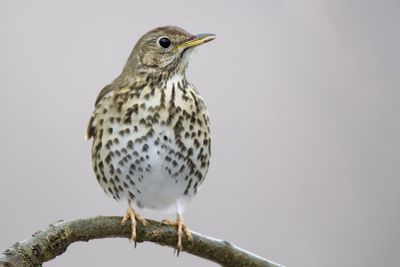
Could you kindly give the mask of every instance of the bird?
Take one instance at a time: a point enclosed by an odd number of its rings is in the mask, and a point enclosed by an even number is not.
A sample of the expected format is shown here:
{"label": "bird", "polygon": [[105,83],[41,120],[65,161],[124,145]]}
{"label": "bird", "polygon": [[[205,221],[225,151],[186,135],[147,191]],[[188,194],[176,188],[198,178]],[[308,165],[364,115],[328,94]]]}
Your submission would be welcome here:
{"label": "bird", "polygon": [[146,226],[147,222],[136,210],[145,208],[163,211],[177,215],[175,220],[166,219],[161,223],[177,227],[177,241],[175,249],[178,255],[182,248],[182,239],[185,234],[188,241],[193,241],[191,233],[184,221],[182,215],[188,203],[198,192],[208,172],[211,154],[211,143],[209,115],[204,101],[199,92],[186,78],[186,70],[195,48],[216,38],[215,34],[205,33],[194,35],[176,26],[161,26],[151,30],[139,38],[119,76],[101,90],[95,102],[95,107],[87,125],[85,139],[93,138],[92,151],[92,165],[98,182],[106,194],[118,201],[126,202],[128,207],[121,224],[131,220],[131,239],[136,244],[136,227],[139,222]]}

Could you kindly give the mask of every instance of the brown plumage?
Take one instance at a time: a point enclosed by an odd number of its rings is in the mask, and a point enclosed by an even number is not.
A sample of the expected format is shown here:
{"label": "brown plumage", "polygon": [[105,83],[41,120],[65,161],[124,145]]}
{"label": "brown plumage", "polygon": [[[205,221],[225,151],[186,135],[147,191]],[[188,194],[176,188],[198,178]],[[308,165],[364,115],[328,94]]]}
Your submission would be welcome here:
{"label": "brown plumage", "polygon": [[123,222],[132,219],[132,240],[136,239],[136,219],[146,223],[131,206],[131,202],[139,207],[170,211],[177,214],[177,222],[165,221],[165,223],[177,225],[178,234],[177,252],[181,250],[182,230],[190,240],[190,232],[185,225],[181,216],[187,203],[195,196],[207,173],[211,152],[211,141],[208,115],[205,104],[198,92],[186,79],[185,72],[191,55],[195,47],[216,38],[211,34],[192,35],[178,27],[167,26],[154,29],[142,36],[135,46],[121,74],[109,85],[102,90],[96,100],[95,109],[90,119],[86,133],[86,138],[93,138],[92,157],[94,169],[97,179],[106,194],[117,200],[127,201],[129,206]]}

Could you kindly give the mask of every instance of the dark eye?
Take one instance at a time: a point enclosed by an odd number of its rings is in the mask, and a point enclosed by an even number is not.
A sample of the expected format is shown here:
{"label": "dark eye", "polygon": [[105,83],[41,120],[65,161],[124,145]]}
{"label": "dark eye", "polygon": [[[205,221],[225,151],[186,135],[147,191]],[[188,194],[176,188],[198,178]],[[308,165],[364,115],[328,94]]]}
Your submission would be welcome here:
{"label": "dark eye", "polygon": [[171,42],[169,38],[165,37],[161,37],[158,42],[160,46],[164,48],[168,48],[170,46]]}

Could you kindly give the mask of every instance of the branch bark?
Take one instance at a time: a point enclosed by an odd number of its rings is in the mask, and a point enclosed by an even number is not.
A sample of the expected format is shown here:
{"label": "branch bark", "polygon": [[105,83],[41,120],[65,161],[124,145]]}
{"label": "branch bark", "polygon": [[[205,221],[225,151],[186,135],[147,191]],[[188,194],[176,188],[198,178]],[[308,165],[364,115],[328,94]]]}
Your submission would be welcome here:
{"label": "branch bark", "polygon": [[[131,234],[131,229],[130,222],[121,227],[121,217],[111,217],[99,216],[93,218],[79,219],[71,221],[62,221],[49,225],[49,227],[34,234],[30,239],[16,243],[0,255],[0,267],[23,267],[40,266],[45,262],[49,261],[62,254],[66,251],[69,245],[78,241],[88,241],[94,239],[121,237],[119,238],[129,238]],[[209,260],[224,266],[261,266],[274,267],[283,266],[239,248],[229,242],[216,239],[192,232],[193,238],[193,243],[184,239],[183,242],[183,250],[189,253]],[[137,230],[137,242],[149,241],[164,246],[174,247],[176,244],[176,232],[175,228],[171,226],[163,225],[159,222],[151,220],[147,220],[149,225],[145,227],[139,223]]]}

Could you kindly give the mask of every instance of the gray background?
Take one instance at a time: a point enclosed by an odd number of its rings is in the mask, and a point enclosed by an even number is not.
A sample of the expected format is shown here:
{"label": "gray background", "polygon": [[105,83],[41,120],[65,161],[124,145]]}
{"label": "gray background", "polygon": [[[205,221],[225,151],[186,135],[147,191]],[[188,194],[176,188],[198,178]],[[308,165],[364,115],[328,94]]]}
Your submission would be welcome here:
{"label": "gray background", "polygon": [[[400,52],[400,1],[190,1],[63,1],[0,1],[0,180],[0,237],[0,251],[17,241],[27,238],[34,232],[59,219],[71,219],[100,215],[122,215],[126,206],[115,202],[104,195],[92,172],[90,153],[91,143],[84,140],[84,131],[96,97],[100,89],[118,75],[135,42],[143,33],[156,26],[168,24],[178,25],[193,33],[210,32],[217,34],[217,40],[198,49],[189,67],[188,76],[206,99],[212,120],[213,152],[211,168],[201,192],[193,201],[184,216],[191,229],[218,238],[227,239],[244,248],[288,266],[397,266],[400,249],[400,161],[400,115]],[[136,250],[124,238],[75,244],[64,254],[46,266],[216,266],[208,262],[184,253],[177,260],[171,249],[148,243],[140,244]],[[163,218],[163,214],[144,211],[144,216],[158,219]]]}

